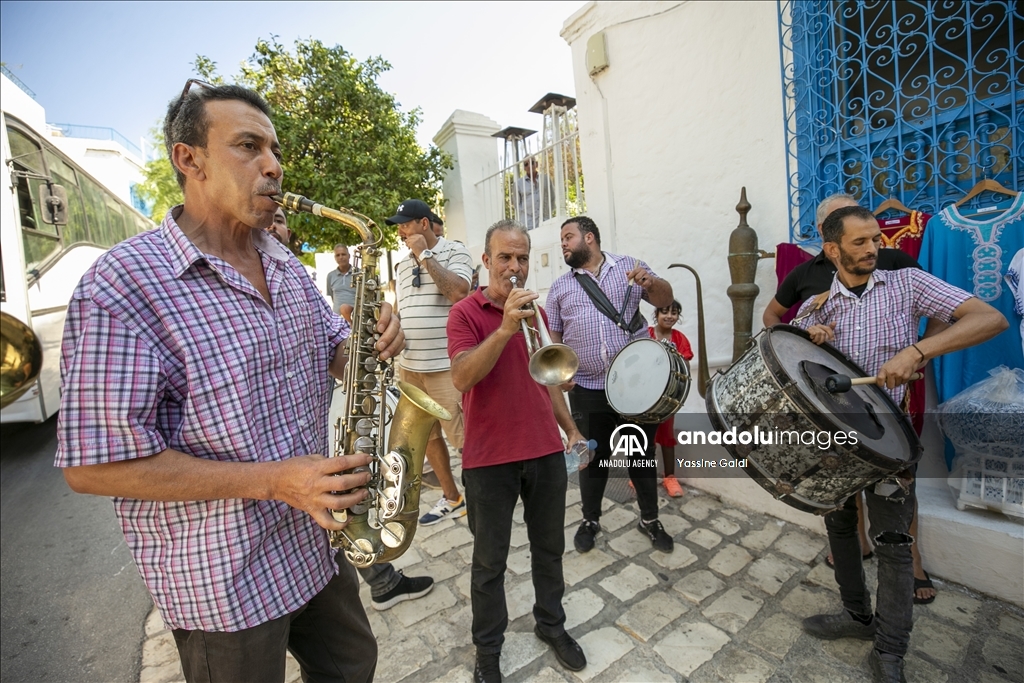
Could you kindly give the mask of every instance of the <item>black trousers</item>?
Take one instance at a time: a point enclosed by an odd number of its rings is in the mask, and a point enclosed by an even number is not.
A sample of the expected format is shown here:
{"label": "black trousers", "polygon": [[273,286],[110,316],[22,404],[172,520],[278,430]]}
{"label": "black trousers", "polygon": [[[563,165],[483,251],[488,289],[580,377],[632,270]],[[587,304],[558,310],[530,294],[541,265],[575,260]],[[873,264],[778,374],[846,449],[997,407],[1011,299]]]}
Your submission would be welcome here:
{"label": "black trousers", "polygon": [[212,632],[178,629],[172,630],[187,683],[249,683],[268,682],[283,683],[285,677],[286,651],[290,651],[300,665],[303,682],[359,683],[373,681],[377,658],[377,645],[359,598],[356,570],[338,553],[340,574],[333,578],[323,590],[295,612],[255,627],[235,632]]}
{"label": "black trousers", "polygon": [[[591,521],[598,521],[601,514],[601,506],[607,481],[609,469],[601,465],[611,458],[610,438],[617,427],[624,424],[635,424],[615,412],[608,403],[605,391],[586,389],[577,385],[568,393],[573,417],[580,432],[588,439],[596,441],[594,461],[580,473],[581,498],[584,518]],[[642,519],[648,521],[658,519],[656,447],[655,436],[658,425],[638,425],[647,437],[647,447],[643,458],[637,457],[632,458],[628,471],[635,488]],[[649,465],[640,464],[641,459],[649,461]]]}
{"label": "black trousers", "polygon": [[[907,652],[912,624],[914,585],[911,545],[914,539],[908,534],[916,503],[916,481],[910,483],[908,492],[897,490],[889,496],[876,495],[873,485],[865,490],[867,508],[878,564],[878,592],[876,608],[877,628],[874,646],[881,651],[903,657]],[[835,567],[835,575],[844,607],[852,612],[865,615],[871,614],[871,597],[866,585],[857,522],[856,496],[850,496],[842,508],[824,516]]]}
{"label": "black trousers", "polygon": [[564,594],[563,570],[565,498],[567,483],[564,454],[560,451],[537,459],[463,470],[462,476],[467,504],[468,523],[474,539],[471,585],[473,642],[481,654],[501,653],[508,617],[504,586],[504,578],[509,550],[514,508],[518,499],[522,497],[531,555],[531,573],[535,592],[534,617],[542,633],[555,638],[564,632],[565,615],[561,600]]}

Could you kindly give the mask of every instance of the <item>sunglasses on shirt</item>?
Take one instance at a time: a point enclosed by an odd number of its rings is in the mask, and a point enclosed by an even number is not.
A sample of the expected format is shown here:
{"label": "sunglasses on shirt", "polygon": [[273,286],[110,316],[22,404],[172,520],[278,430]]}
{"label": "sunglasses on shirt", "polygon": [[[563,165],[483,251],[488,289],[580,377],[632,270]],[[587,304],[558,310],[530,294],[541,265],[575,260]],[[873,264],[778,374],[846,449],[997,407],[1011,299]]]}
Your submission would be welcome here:
{"label": "sunglasses on shirt", "polygon": [[421,267],[417,264],[412,270],[413,279],[412,282],[412,286],[415,288],[420,288],[422,283],[421,282]]}

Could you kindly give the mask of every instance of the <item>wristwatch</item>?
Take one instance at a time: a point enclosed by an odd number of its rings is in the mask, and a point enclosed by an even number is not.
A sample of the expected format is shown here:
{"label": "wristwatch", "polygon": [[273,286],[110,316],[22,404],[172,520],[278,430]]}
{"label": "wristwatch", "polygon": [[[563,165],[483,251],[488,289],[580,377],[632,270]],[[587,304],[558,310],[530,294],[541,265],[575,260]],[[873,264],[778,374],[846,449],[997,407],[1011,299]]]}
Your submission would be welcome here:
{"label": "wristwatch", "polygon": [[434,254],[430,248],[422,250],[419,256],[419,260],[424,261],[422,260],[433,258]]}

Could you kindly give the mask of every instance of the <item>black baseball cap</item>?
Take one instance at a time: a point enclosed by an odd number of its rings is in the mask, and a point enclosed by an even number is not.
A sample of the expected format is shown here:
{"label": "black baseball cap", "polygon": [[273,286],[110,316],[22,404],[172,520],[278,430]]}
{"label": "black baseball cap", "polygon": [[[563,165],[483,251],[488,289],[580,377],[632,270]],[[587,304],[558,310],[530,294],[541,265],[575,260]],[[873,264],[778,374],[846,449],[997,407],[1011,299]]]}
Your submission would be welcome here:
{"label": "black baseball cap", "polygon": [[425,218],[432,219],[434,214],[426,203],[420,200],[414,199],[409,199],[401,203],[398,208],[395,215],[385,220],[386,224],[391,225],[403,224],[411,220],[415,220]]}

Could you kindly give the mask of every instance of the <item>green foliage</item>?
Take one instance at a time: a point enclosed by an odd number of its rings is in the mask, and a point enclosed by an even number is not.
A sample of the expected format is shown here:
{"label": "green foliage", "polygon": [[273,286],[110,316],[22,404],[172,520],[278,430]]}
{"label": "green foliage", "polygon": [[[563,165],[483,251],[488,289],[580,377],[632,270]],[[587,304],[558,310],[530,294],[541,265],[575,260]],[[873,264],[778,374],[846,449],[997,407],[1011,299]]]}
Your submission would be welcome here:
{"label": "green foliage", "polygon": [[161,222],[169,209],[183,201],[183,195],[177,183],[172,165],[166,154],[162,131],[158,128],[153,128],[150,134],[152,145],[155,150],[155,157],[146,163],[144,169],[144,182],[139,185],[137,190],[142,198],[148,203],[153,202],[153,211],[151,217],[157,223]]}
{"label": "green foliage", "polygon": [[224,85],[224,78],[217,74],[217,63],[205,56],[201,55],[197,55],[196,59],[192,64],[194,71],[204,80],[214,85]]}
{"label": "green foliage", "polygon": [[[424,152],[414,138],[420,110],[403,113],[392,95],[382,90],[377,83],[378,76],[392,67],[383,59],[375,56],[361,62],[339,46],[329,47],[314,39],[296,41],[293,53],[273,38],[257,41],[254,54],[235,81],[260,92],[275,111],[272,118],[284,153],[284,190],[303,195],[328,207],[347,208],[370,217],[385,231],[385,244],[390,247],[397,245],[395,228],[383,225],[383,219],[393,214],[399,203],[408,198],[419,198],[432,205],[437,200],[444,171],[452,167],[451,156],[433,147]],[[356,244],[360,241],[357,234],[339,223],[300,213],[287,219],[299,245],[306,241],[318,251],[330,251],[336,243]],[[193,65],[206,80],[216,80],[216,63],[199,55]]]}

